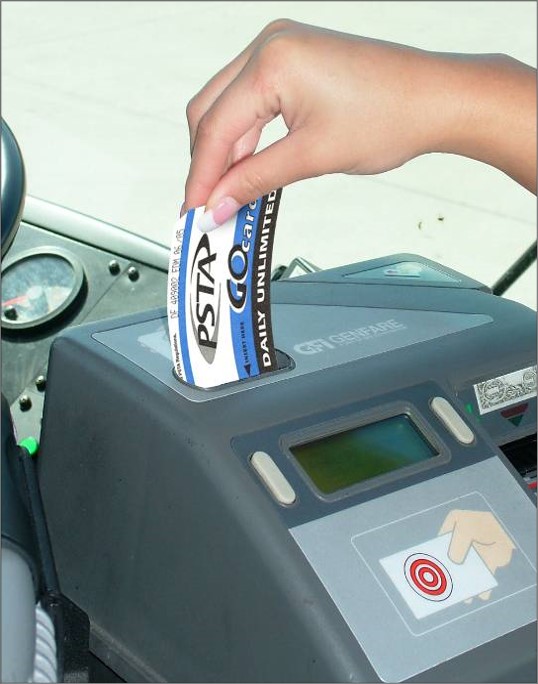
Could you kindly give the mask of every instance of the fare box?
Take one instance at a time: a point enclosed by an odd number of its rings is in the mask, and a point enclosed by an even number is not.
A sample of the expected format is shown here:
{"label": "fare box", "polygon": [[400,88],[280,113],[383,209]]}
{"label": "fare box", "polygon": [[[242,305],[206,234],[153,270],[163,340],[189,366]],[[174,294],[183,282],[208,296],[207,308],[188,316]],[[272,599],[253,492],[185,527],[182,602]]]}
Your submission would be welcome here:
{"label": "fare box", "polygon": [[198,227],[198,222],[205,210],[204,206],[192,209],[181,218],[174,229],[170,254],[167,297],[168,327],[175,373],[181,381],[207,389],[278,369],[272,334],[270,298],[271,264],[274,235],[281,193],[278,189],[242,207],[236,215],[213,231],[204,234]]}
{"label": "fare box", "polygon": [[497,581],[475,549],[471,546],[463,563],[458,564],[451,561],[448,554],[452,534],[451,532],[380,559],[380,563],[415,616],[420,619],[476,596],[497,586]]}

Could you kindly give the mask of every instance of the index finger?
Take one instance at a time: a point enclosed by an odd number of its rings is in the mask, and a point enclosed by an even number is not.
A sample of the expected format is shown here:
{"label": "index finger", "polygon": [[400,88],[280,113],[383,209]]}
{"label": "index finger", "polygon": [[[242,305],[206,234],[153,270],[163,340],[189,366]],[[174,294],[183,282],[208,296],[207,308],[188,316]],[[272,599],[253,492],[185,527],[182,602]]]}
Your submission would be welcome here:
{"label": "index finger", "polygon": [[294,23],[286,19],[279,19],[270,23],[230,62],[209,80],[196,96],[191,99],[187,106],[187,119],[189,128],[191,156],[194,148],[199,123],[204,114],[208,111],[222,93],[239,74],[248,62],[256,49],[269,37],[280,31],[288,29]]}
{"label": "index finger", "polygon": [[255,127],[261,128],[280,113],[280,106],[276,95],[253,88],[252,70],[247,65],[227,88],[221,94],[201,120],[198,129],[192,155],[191,164],[185,188],[185,207],[190,208],[204,204],[220,179],[232,164],[234,144]]}
{"label": "index finger", "polygon": [[466,524],[456,523],[452,535],[448,552],[448,557],[455,563],[460,564],[464,562],[471,547],[475,541],[474,536]]}

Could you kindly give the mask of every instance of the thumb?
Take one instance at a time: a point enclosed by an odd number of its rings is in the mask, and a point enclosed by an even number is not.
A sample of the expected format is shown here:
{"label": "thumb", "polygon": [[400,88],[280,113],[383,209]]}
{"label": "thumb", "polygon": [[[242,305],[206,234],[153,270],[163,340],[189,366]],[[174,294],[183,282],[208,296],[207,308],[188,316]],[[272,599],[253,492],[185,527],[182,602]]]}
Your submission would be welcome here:
{"label": "thumb", "polygon": [[217,184],[206,203],[206,212],[199,222],[200,229],[207,231],[211,230],[222,224],[234,215],[241,207],[274,190],[305,178],[321,175],[324,171],[317,163],[307,143],[309,137],[301,130],[289,134],[256,154],[244,158],[227,171]]}

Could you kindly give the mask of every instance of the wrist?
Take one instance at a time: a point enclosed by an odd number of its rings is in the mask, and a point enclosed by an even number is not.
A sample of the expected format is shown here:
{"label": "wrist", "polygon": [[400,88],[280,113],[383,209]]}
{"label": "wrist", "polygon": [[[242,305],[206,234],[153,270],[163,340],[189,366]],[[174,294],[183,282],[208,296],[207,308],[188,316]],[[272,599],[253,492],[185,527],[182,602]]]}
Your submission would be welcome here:
{"label": "wrist", "polygon": [[430,139],[429,152],[446,152],[465,156],[491,165],[501,170],[532,191],[536,191],[536,71],[512,58],[505,55],[437,55],[443,76],[440,83],[436,105],[437,111],[435,133]]}

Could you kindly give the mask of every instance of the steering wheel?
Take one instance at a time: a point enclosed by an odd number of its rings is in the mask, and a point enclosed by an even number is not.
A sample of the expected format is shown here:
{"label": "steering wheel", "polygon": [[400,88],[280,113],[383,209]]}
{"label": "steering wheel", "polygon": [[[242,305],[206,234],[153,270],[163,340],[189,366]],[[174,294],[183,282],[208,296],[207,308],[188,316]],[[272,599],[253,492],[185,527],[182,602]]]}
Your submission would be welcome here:
{"label": "steering wheel", "polygon": [[21,152],[14,135],[6,122],[2,118],[1,131],[1,163],[3,168],[1,187],[1,257],[4,258],[14,238],[20,223],[23,210],[26,191],[26,184],[25,171]]}

